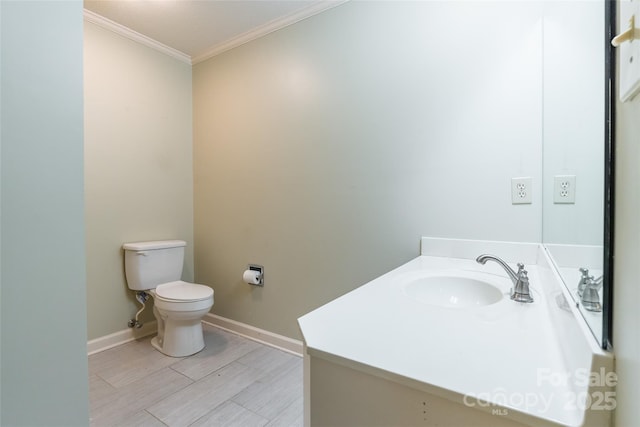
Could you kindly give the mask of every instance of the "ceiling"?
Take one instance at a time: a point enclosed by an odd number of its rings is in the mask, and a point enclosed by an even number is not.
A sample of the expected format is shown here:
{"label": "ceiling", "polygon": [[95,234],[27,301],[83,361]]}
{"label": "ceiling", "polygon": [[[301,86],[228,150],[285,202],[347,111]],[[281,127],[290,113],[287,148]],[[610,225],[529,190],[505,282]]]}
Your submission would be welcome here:
{"label": "ceiling", "polygon": [[90,21],[167,53],[179,59],[193,64],[209,58],[217,54],[343,3],[346,0],[84,0],[85,18]]}

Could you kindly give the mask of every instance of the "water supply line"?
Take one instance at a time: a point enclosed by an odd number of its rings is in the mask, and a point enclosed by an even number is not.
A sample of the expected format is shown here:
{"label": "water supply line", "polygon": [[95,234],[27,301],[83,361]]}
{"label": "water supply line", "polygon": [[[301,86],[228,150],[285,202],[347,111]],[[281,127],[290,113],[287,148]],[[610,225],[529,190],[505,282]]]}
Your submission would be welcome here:
{"label": "water supply line", "polygon": [[128,321],[128,327],[132,328],[134,327],[137,329],[142,328],[143,324],[139,322],[139,316],[145,308],[145,302],[149,299],[149,295],[144,291],[137,291],[136,294],[136,299],[142,306],[135,315],[135,318]]}

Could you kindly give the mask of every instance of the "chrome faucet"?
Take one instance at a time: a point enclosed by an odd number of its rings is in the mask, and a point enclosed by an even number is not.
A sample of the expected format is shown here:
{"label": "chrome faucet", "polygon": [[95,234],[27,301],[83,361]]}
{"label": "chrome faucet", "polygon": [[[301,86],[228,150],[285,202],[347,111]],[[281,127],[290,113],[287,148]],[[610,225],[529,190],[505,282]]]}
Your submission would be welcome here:
{"label": "chrome faucet", "polygon": [[579,268],[581,275],[577,290],[578,296],[584,308],[589,311],[596,312],[602,312],[602,306],[600,302],[600,297],[598,293],[602,286],[603,276],[601,276],[597,279],[594,279],[594,276],[590,275],[588,268]]}
{"label": "chrome faucet", "polygon": [[504,268],[514,285],[511,291],[511,299],[517,302],[530,303],[534,301],[530,294],[529,283],[527,272],[524,268],[524,264],[518,262],[518,271],[516,272],[509,267],[503,260],[493,255],[483,254],[476,258],[477,262],[484,265],[487,261],[491,260],[496,262]]}
{"label": "chrome faucet", "polygon": [[580,282],[579,280],[577,291],[579,297],[582,297],[584,291],[589,281],[593,279],[593,278],[594,277],[589,275],[589,270],[586,268],[579,268],[581,275]]}
{"label": "chrome faucet", "polygon": [[[597,280],[592,276],[588,276],[588,271],[585,268],[587,277],[584,281],[585,283],[582,292],[578,289],[581,302],[584,308],[589,311],[596,312],[602,312],[602,306],[600,300],[599,291],[602,286],[603,276],[600,276]],[[584,276],[585,273],[580,269]],[[582,284],[582,278],[580,284]]]}

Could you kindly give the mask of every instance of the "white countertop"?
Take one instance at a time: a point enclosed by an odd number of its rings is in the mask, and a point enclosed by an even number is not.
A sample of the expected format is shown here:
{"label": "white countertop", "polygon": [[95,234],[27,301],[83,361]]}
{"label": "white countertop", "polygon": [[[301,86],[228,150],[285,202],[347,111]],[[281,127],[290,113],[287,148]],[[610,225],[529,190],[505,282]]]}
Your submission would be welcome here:
{"label": "white countertop", "polygon": [[[535,302],[531,304],[517,303],[508,298],[512,284],[505,271],[495,263],[479,264],[472,259],[431,256],[420,256],[402,266],[301,317],[299,323],[309,354],[327,359],[463,403],[475,402],[474,396],[515,412],[513,420],[539,425],[544,421],[566,425],[580,425],[583,415],[577,408],[571,409],[566,401],[575,395],[570,382],[559,384],[548,376],[567,372],[559,342],[546,308],[546,302],[536,264],[526,265]],[[496,304],[468,309],[446,308],[420,303],[405,295],[398,284],[398,277],[424,270],[444,270],[471,271],[486,277],[504,290],[504,297]]]}

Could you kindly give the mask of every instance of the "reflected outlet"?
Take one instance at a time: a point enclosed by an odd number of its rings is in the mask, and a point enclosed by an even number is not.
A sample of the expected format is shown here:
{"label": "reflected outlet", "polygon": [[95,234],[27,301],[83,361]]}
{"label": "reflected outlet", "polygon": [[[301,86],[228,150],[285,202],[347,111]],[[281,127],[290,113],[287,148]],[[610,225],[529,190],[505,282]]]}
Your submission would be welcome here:
{"label": "reflected outlet", "polygon": [[575,204],[576,176],[574,175],[555,175],[554,178],[554,204]]}

